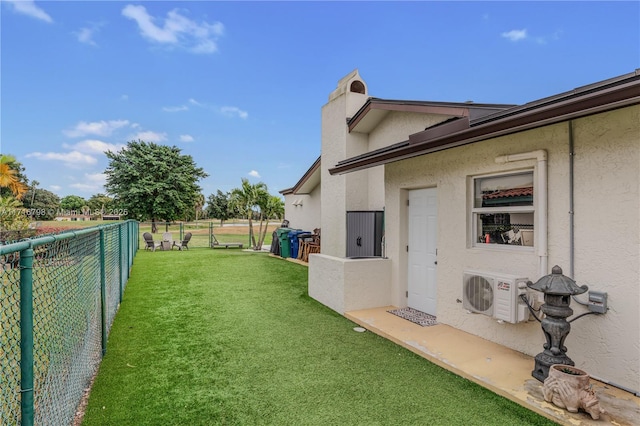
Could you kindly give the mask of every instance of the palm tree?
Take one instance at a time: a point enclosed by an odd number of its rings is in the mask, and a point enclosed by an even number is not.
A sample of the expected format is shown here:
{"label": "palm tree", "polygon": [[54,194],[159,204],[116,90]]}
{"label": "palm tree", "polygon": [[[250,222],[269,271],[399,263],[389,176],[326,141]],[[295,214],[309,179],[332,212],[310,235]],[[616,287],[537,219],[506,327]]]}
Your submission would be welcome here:
{"label": "palm tree", "polygon": [[247,178],[242,178],[242,184],[241,188],[236,188],[231,191],[230,203],[243,215],[247,215],[249,222],[249,229],[250,239],[249,244],[255,249],[257,246],[253,230],[253,222],[254,208],[258,207],[258,203],[266,194],[268,195],[266,184],[261,182],[251,185]]}
{"label": "palm tree", "polygon": [[28,190],[27,185],[20,180],[20,176],[18,174],[19,170],[14,169],[17,162],[14,156],[4,154],[0,154],[0,187],[7,188],[9,189],[16,199],[20,200]]}
{"label": "palm tree", "polygon": [[29,222],[27,217],[21,209],[22,203],[10,195],[6,197],[0,197],[0,210],[3,214],[0,214],[0,230],[11,230],[9,231],[27,229]]}
{"label": "palm tree", "polygon": [[260,227],[259,240],[257,250],[261,250],[263,244],[266,236],[269,222],[269,219],[281,219],[284,215],[285,207],[283,202],[280,197],[276,196],[268,195],[264,201],[264,204],[260,206],[262,215],[266,219],[266,223],[262,231],[262,221],[261,219]]}
{"label": "palm tree", "polygon": [[36,188],[40,183],[36,180],[33,180],[31,186],[32,192],[32,196],[30,206],[33,207],[33,204],[35,200]]}
{"label": "palm tree", "polygon": [[200,213],[203,211],[203,207],[205,203],[205,197],[204,195],[200,193],[196,197],[194,205],[195,213],[195,217],[196,223],[198,220],[198,213]]}

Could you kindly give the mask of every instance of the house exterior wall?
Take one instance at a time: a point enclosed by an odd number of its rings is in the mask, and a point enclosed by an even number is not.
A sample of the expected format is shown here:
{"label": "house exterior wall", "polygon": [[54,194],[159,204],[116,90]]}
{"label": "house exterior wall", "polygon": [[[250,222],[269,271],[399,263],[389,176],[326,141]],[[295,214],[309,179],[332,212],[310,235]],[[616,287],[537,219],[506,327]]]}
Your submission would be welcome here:
{"label": "house exterior wall", "polygon": [[[285,204],[286,218],[290,223],[291,228],[312,231],[317,228],[321,228],[321,185],[317,185],[309,194],[291,194],[285,195]],[[294,205],[294,203],[301,203],[301,205]]]}
{"label": "house exterior wall", "polygon": [[[495,157],[546,149],[548,156],[548,269],[557,264],[569,275],[570,248],[569,235],[569,123],[561,123],[385,165],[386,252],[391,261],[391,304],[406,307],[407,273],[407,211],[406,202],[410,188],[438,187],[438,230],[437,313],[438,321],[530,355],[540,353],[545,339],[537,321],[517,324],[501,323],[487,316],[467,313],[462,306],[462,281],[464,269],[525,276],[534,281],[540,278],[539,259],[534,247],[472,246],[470,234],[471,176],[527,169],[540,173],[535,159],[503,164],[496,164]],[[602,316],[589,315],[575,321],[566,342],[568,354],[578,366],[595,376],[635,390],[640,390],[640,174],[640,107],[634,106],[573,121],[574,148],[575,278],[579,285],[587,284],[590,289],[608,292],[610,310]],[[588,310],[573,301],[574,316]],[[577,298],[586,302],[586,294]]]}
{"label": "house exterior wall", "polygon": [[366,202],[366,196],[362,199],[367,193],[366,179],[367,171],[359,172],[348,175],[333,176],[329,174],[328,168],[345,158],[364,152],[365,146],[362,138],[352,137],[352,144],[345,143],[348,136],[345,118],[354,114],[357,110],[366,100],[366,94],[347,92],[335,95],[322,109],[321,162],[321,180],[323,188],[321,195],[322,253],[333,256],[344,257],[346,253],[346,211]]}
{"label": "house exterior wall", "polygon": [[362,309],[374,306],[386,306],[390,304],[391,261],[383,258],[355,259],[338,258],[321,254],[311,254],[309,258],[309,296],[341,314],[349,311]]}
{"label": "house exterior wall", "polygon": [[[389,146],[407,139],[409,135],[423,130],[428,127],[450,118],[450,116],[392,111],[367,135],[367,151],[370,151]],[[362,210],[382,210],[385,204],[384,189],[384,166],[378,166],[362,171],[368,173],[368,201],[367,206]]]}

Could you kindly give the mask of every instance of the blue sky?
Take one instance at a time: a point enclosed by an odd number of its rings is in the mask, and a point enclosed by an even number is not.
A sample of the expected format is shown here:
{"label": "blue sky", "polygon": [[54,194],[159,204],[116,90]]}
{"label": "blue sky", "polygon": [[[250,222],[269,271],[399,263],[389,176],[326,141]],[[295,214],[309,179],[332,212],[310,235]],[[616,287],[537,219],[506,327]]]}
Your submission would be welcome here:
{"label": "blue sky", "polygon": [[62,197],[72,194],[87,198],[104,190],[105,149],[116,150],[133,139],[178,146],[211,176],[200,182],[206,197],[218,189],[228,191],[240,185],[242,177],[266,183],[272,194],[294,185],[320,153],[320,113],[340,78],[358,67],[371,96],[393,99],[521,104],[640,69],[640,2],[317,2],[111,1],[0,1],[1,152],[15,155],[26,168],[27,177]]}

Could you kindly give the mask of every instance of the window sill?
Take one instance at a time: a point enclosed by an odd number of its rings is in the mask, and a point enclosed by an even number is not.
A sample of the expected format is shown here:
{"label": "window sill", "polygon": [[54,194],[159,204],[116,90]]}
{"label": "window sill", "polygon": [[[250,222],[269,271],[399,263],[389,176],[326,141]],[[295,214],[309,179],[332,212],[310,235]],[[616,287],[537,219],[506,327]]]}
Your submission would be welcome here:
{"label": "window sill", "polygon": [[472,246],[468,247],[469,249],[481,251],[509,252],[520,253],[535,253],[535,246],[520,246],[516,245],[496,244],[477,244]]}

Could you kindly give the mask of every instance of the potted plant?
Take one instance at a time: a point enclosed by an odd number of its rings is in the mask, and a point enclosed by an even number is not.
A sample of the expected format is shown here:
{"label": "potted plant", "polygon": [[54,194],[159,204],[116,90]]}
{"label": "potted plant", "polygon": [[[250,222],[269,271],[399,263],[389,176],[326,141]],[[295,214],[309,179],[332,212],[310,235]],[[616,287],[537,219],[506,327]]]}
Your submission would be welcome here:
{"label": "potted plant", "polygon": [[544,380],[543,387],[543,394],[545,401],[550,402],[559,407],[565,408],[570,412],[576,413],[580,408],[590,414],[593,419],[597,420],[604,411],[600,406],[598,399],[591,387],[589,375],[584,371],[573,366],[561,364],[555,364],[550,367],[548,377]]}

